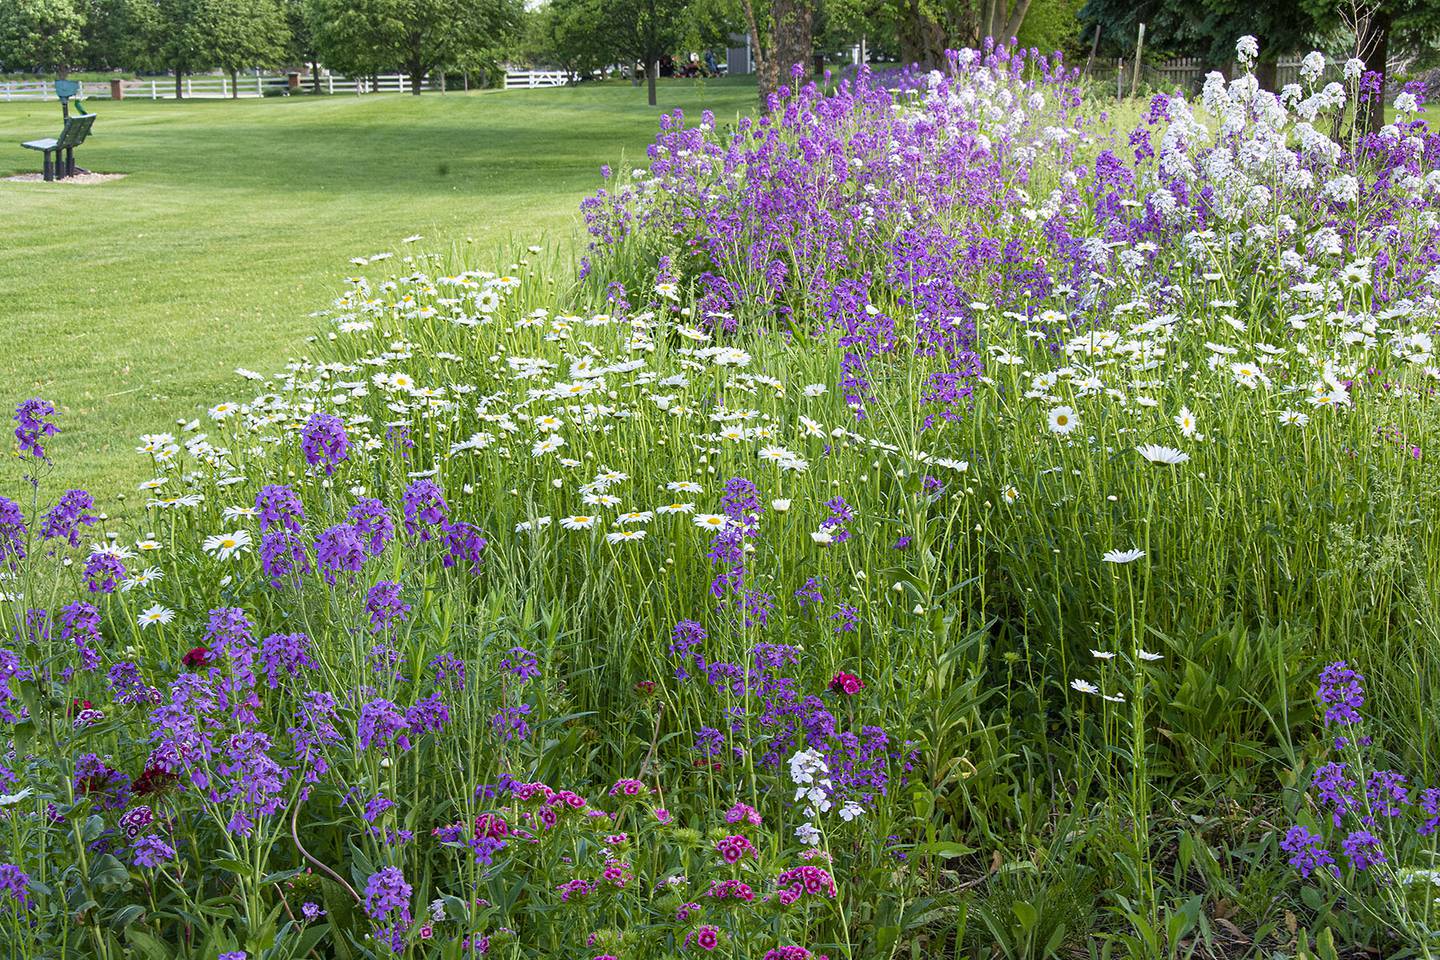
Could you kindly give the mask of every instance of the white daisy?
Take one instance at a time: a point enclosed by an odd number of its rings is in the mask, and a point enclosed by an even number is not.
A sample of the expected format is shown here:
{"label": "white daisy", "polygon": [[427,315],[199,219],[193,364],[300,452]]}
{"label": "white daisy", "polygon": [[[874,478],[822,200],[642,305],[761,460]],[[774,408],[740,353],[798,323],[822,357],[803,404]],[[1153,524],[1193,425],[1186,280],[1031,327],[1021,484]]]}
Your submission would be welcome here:
{"label": "white daisy", "polygon": [[1106,552],[1102,557],[1103,562],[1117,564],[1128,564],[1140,559],[1146,555],[1144,551],[1134,548],[1123,550],[1114,549]]}
{"label": "white daisy", "polygon": [[1164,465],[1180,465],[1190,460],[1189,454],[1174,448],[1156,444],[1146,444],[1136,448],[1137,452],[1149,462]]}
{"label": "white daisy", "polygon": [[202,547],[205,552],[217,556],[222,560],[226,560],[238,554],[245,552],[251,544],[251,536],[246,530],[238,530],[233,532],[209,536],[203,542]]}
{"label": "white daisy", "polygon": [[164,625],[169,623],[173,620],[175,615],[174,611],[160,604],[155,604],[141,612],[137,619],[138,625],[143,628],[147,628],[156,624]]}

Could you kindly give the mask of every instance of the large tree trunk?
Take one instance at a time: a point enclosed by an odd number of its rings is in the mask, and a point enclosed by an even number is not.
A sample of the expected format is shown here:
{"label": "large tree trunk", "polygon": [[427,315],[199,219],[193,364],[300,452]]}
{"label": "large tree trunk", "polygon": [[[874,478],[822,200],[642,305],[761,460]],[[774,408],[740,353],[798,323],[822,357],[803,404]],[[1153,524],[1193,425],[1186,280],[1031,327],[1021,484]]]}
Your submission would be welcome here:
{"label": "large tree trunk", "polygon": [[1007,43],[1018,34],[1028,12],[1031,0],[985,0],[985,13],[981,23],[981,35],[993,37],[997,42]]}
{"label": "large tree trunk", "polygon": [[238,99],[238,69],[232,69],[229,71],[231,82],[231,93],[232,99]]}
{"label": "large tree trunk", "polygon": [[1361,105],[1358,121],[1362,132],[1374,134],[1379,132],[1385,121],[1385,90],[1388,79],[1388,48],[1394,13],[1387,9],[1378,9],[1363,25],[1359,40],[1360,56],[1366,63],[1369,70],[1381,73],[1380,89],[1368,101]]}
{"label": "large tree trunk", "polygon": [[411,77],[412,94],[416,96],[421,95],[425,70],[423,66],[417,63],[412,63],[407,71]]}
{"label": "large tree trunk", "polygon": [[647,60],[646,68],[647,84],[647,97],[649,106],[657,106],[657,78],[659,66],[658,58],[652,55]]}
{"label": "large tree trunk", "polygon": [[772,69],[776,73],[777,86],[794,82],[794,86],[799,86],[799,78],[793,78],[794,69],[798,64],[802,70],[801,77],[808,75],[813,47],[813,21],[815,9],[814,0],[771,0],[773,48]]}
{"label": "large tree trunk", "polygon": [[751,46],[751,53],[757,78],[757,88],[759,101],[762,112],[766,107],[769,95],[778,86],[776,72],[772,66],[772,58],[762,45],[758,24],[754,11],[753,0],[744,0],[743,5]]}
{"label": "large tree trunk", "polygon": [[318,55],[312,52],[310,55],[312,72],[312,92],[318,96],[321,91],[321,85],[320,70],[318,62]]}
{"label": "large tree trunk", "polygon": [[183,64],[177,64],[175,68],[175,98],[179,100],[183,99],[184,94],[183,85],[183,80],[185,69]]}
{"label": "large tree trunk", "polygon": [[899,10],[899,21],[897,25],[897,37],[901,62],[906,65],[915,64],[927,69],[939,67],[944,61],[945,52],[950,40],[944,27],[932,17],[919,0],[902,0]]}

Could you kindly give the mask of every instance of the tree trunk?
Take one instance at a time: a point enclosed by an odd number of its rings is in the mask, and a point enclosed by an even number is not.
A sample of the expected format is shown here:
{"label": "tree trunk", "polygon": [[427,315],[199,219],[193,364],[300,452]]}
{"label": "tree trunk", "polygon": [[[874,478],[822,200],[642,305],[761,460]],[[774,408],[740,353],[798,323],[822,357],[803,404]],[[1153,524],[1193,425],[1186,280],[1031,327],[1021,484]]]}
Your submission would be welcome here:
{"label": "tree trunk", "polygon": [[658,59],[652,56],[647,59],[647,67],[646,71],[647,79],[647,91],[648,105],[653,107],[657,105],[657,78],[659,66]]}
{"label": "tree trunk", "polygon": [[1385,104],[1385,90],[1388,77],[1388,51],[1391,29],[1393,25],[1393,12],[1382,9],[1376,11],[1368,20],[1359,43],[1361,55],[1370,70],[1381,74],[1379,91],[1362,105],[1359,121],[1363,133],[1375,134],[1384,126]]}
{"label": "tree trunk", "polygon": [[416,96],[421,95],[424,75],[424,68],[417,64],[410,67],[409,72],[411,78],[412,94]]}
{"label": "tree trunk", "polygon": [[760,107],[763,112],[766,108],[769,94],[774,91],[777,84],[771,64],[772,57],[763,48],[754,11],[753,0],[743,0],[743,7],[750,38],[752,57],[757,78],[757,90]]}
{"label": "tree trunk", "polygon": [[232,69],[229,71],[231,82],[231,98],[238,100],[238,69]]}
{"label": "tree trunk", "polygon": [[1263,59],[1256,63],[1255,73],[1257,81],[1260,88],[1267,91],[1276,92],[1278,61],[1274,60]]}
{"label": "tree trunk", "polygon": [[943,26],[932,17],[920,0],[903,0],[899,13],[897,36],[901,62],[905,65],[915,64],[925,69],[937,68],[943,63],[949,39]]}
{"label": "tree trunk", "polygon": [[771,0],[773,48],[771,69],[775,75],[777,89],[780,84],[789,84],[793,78],[797,87],[799,78],[794,78],[794,68],[799,64],[802,78],[808,70],[813,48],[813,34],[814,0]]}
{"label": "tree trunk", "polygon": [[183,64],[177,64],[175,70],[175,99],[182,100],[184,95],[183,86],[184,68]]}
{"label": "tree trunk", "polygon": [[320,71],[317,54],[311,53],[312,91],[315,95],[321,94],[321,84]]}

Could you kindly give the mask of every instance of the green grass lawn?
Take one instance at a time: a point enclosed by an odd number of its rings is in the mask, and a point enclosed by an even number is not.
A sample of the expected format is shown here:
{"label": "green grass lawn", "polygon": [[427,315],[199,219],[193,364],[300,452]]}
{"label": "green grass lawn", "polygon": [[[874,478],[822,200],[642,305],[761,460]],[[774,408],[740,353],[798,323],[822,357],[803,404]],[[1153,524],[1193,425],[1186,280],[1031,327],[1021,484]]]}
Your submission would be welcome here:
{"label": "green grass lawn", "polygon": [[[722,122],[751,107],[754,87],[743,82],[664,82],[659,110],[645,106],[644,91],[625,84],[532,91],[188,102],[92,101],[96,130],[76,157],[89,170],[127,173],[124,179],[91,186],[0,181],[0,223],[6,246],[0,261],[0,317],[7,335],[0,373],[8,388],[3,407],[36,393],[59,404],[66,435],[54,445],[61,482],[89,487],[113,511],[113,496],[149,474],[133,451],[137,434],[162,429],[222,398],[241,399],[235,366],[269,370],[301,350],[316,323],[306,315],[327,306],[354,256],[394,249],[409,234],[423,234],[426,248],[470,240],[487,250],[509,241],[570,241],[578,235],[577,202],[599,185],[598,165],[642,158],[663,109],[713,110]],[[40,154],[19,148],[20,140],[58,134],[60,108],[52,101],[0,105],[0,175],[39,170]]]}

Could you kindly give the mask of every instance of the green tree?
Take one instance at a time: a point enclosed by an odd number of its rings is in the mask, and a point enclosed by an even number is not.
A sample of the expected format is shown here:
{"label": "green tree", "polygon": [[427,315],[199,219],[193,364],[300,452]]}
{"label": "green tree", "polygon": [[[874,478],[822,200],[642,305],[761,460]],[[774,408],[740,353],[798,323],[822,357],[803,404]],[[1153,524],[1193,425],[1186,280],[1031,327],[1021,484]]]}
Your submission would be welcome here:
{"label": "green tree", "polygon": [[413,94],[420,95],[425,74],[437,68],[463,66],[473,62],[478,51],[492,53],[513,40],[519,24],[521,8],[519,0],[311,0],[309,19],[320,58],[329,66],[355,76],[373,74],[387,68],[402,68],[411,78]]}
{"label": "green tree", "polygon": [[72,0],[5,0],[0,5],[0,60],[10,68],[31,68],[41,71],[53,71],[62,78],[83,59],[85,16]]}
{"label": "green tree", "polygon": [[238,71],[243,68],[272,66],[285,61],[289,48],[290,36],[285,14],[277,0],[204,0],[200,8],[198,27],[210,45],[215,63],[230,74],[232,98],[238,98]]}

